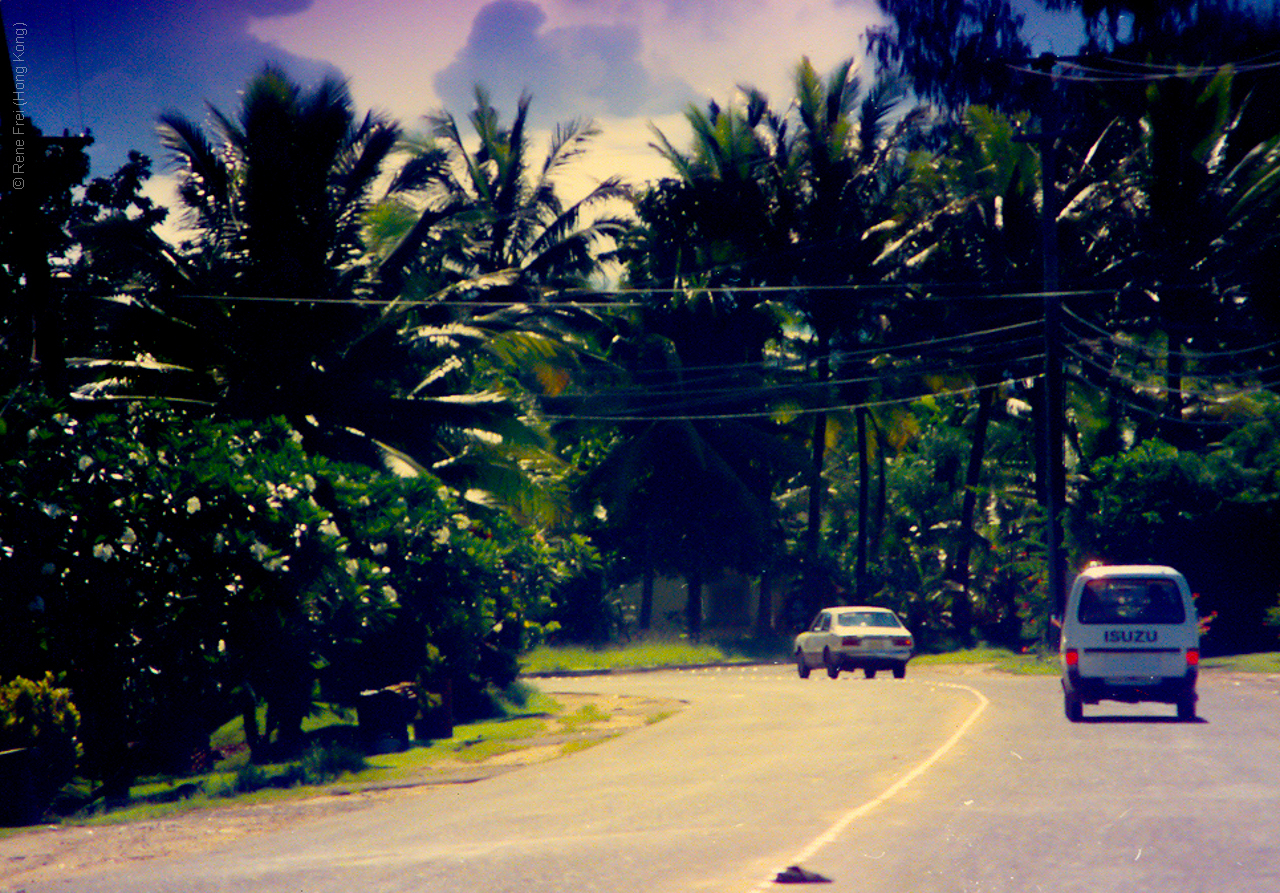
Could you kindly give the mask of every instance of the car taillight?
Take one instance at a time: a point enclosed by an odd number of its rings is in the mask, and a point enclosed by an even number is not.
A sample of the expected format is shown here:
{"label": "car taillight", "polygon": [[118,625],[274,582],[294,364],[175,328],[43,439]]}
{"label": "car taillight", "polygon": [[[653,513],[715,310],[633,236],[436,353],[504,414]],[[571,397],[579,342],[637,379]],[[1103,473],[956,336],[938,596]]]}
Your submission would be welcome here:
{"label": "car taillight", "polygon": [[1196,649],[1188,649],[1186,653],[1186,664],[1190,667],[1198,666],[1200,659],[1200,652]]}
{"label": "car taillight", "polygon": [[861,644],[861,639],[857,637],[844,637],[842,640],[842,645],[846,647],[859,647]]}
{"label": "car taillight", "polygon": [[1077,649],[1067,649],[1064,653],[1064,659],[1067,667],[1074,667],[1078,666],[1079,660],[1079,653]]}
{"label": "car taillight", "polygon": [[896,638],[892,641],[895,647],[909,648],[914,644],[912,638],[908,637],[903,637],[899,638]]}

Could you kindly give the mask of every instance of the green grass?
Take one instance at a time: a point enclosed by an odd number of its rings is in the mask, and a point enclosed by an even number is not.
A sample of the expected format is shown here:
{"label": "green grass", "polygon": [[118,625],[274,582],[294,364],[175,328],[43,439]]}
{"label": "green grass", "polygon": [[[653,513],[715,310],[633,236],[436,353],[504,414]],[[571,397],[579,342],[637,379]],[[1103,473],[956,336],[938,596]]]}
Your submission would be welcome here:
{"label": "green grass", "polygon": [[[570,672],[605,672],[613,670],[644,669],[704,664],[729,664],[756,661],[787,661],[791,639],[774,639],[696,645],[685,640],[657,639],[599,648],[567,646],[538,648],[521,658],[522,671],[527,674]],[[991,665],[1000,670],[1018,674],[1049,675],[1061,672],[1055,653],[1041,657],[1035,653],[1018,654],[1002,648],[981,647],[938,654],[919,654],[911,661],[914,666]]]}
{"label": "green grass", "polygon": [[521,658],[522,673],[532,674],[674,667],[678,666],[742,662],[747,658],[734,654],[717,644],[700,644],[681,639],[651,639],[632,643],[596,648],[572,646],[539,647]]}
{"label": "green grass", "polygon": [[[130,804],[106,811],[74,816],[66,820],[77,824],[98,825],[158,819],[202,808],[230,804],[255,804],[313,796],[317,790],[391,786],[427,780],[447,765],[476,763],[525,748],[541,734],[587,730],[610,717],[592,705],[567,714],[563,706],[543,693],[531,690],[521,697],[520,712],[493,719],[457,725],[451,738],[411,744],[406,751],[364,757],[364,767],[318,784],[306,780],[303,773],[308,757],[291,763],[250,765],[246,750],[219,764],[215,771],[190,777],[141,779],[130,790]],[[243,743],[243,723],[237,718],[212,736],[216,744],[225,747]],[[352,717],[344,712],[326,711],[306,721],[308,730],[351,721]],[[248,778],[260,789],[237,793]]]}
{"label": "green grass", "polygon": [[1207,658],[1202,662],[1206,668],[1240,672],[1263,673],[1280,673],[1280,652],[1260,653]]}
{"label": "green grass", "polygon": [[602,738],[573,740],[566,742],[561,746],[560,755],[565,756],[592,748],[616,736],[607,736]]}
{"label": "green grass", "polygon": [[1062,672],[1055,653],[1016,653],[1007,649],[992,647],[979,647],[938,654],[926,654],[918,655],[912,659],[912,666],[986,665],[1000,671],[1023,675],[1056,675]]}

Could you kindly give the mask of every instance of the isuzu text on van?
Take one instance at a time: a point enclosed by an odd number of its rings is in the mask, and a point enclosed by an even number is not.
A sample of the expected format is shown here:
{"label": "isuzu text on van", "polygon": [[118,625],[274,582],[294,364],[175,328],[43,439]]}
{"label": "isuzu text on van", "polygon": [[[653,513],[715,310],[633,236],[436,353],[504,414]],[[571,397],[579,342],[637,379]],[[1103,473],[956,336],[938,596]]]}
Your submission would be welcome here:
{"label": "isuzu text on van", "polygon": [[1083,719],[1083,705],[1109,700],[1133,703],[1151,701],[1176,705],[1178,719],[1189,721],[1196,719],[1196,687],[1199,659],[1199,620],[1191,592],[1184,576],[1170,567],[1132,565],[1091,567],[1076,577],[1068,597],[1062,627],[1060,654],[1063,672],[1064,711],[1073,723]]}

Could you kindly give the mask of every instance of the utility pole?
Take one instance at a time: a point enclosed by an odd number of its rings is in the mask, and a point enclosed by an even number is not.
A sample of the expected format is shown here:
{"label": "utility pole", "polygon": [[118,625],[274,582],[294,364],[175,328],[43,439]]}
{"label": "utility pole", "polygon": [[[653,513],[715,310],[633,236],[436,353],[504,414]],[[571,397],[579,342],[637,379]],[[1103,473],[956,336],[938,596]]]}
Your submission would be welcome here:
{"label": "utility pole", "polygon": [[[1059,204],[1056,183],[1058,171],[1057,142],[1066,132],[1057,128],[1058,107],[1052,94],[1052,80],[1050,79],[1042,112],[1040,132],[1015,135],[1016,141],[1036,144],[1040,153],[1042,189],[1041,238],[1045,360],[1044,401],[1045,434],[1043,462],[1044,474],[1048,579],[1050,618],[1061,614],[1065,603],[1065,569],[1062,552],[1062,531],[1061,514],[1065,500],[1065,477],[1063,447],[1064,394],[1061,325],[1060,261],[1057,226]],[[1045,54],[1033,62],[1033,67],[1048,77],[1058,61],[1052,54]],[[1052,627],[1046,627],[1047,640]]]}

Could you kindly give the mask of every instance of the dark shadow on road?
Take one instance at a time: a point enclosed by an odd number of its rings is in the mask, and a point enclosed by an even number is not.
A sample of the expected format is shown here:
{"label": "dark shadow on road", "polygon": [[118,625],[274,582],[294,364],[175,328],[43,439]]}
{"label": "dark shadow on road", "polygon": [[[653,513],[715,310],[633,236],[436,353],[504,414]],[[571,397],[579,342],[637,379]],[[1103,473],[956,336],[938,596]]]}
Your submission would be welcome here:
{"label": "dark shadow on road", "polygon": [[1083,724],[1175,724],[1179,725],[1188,724],[1208,724],[1208,720],[1200,717],[1187,721],[1181,720],[1176,717],[1164,716],[1103,715],[1084,716],[1080,721]]}

